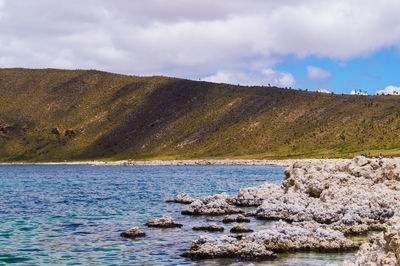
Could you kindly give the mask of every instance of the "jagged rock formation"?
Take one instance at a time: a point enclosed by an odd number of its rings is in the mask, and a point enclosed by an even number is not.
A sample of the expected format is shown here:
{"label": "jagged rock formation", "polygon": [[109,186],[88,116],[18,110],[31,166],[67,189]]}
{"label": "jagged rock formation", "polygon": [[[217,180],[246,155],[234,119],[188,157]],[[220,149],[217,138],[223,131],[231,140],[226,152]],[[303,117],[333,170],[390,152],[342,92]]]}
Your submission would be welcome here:
{"label": "jagged rock formation", "polygon": [[166,202],[170,202],[186,204],[190,204],[196,200],[197,199],[195,199],[191,197],[186,193],[182,193],[178,195],[173,199],[166,200]]}
{"label": "jagged rock formation", "polygon": [[400,265],[400,217],[396,216],[391,219],[387,222],[383,228],[383,232],[374,235],[370,238],[368,242],[363,244],[360,248],[355,257],[355,262],[345,261],[344,264],[345,266],[362,265],[375,265],[379,266],[388,265],[393,265],[397,266]]}
{"label": "jagged rock formation", "polygon": [[314,221],[324,224],[329,224],[332,229],[338,230],[346,234],[358,234],[373,230],[381,229],[384,222],[400,211],[400,161],[396,159],[385,159],[380,163],[375,159],[370,159],[363,157],[356,157],[351,160],[322,160],[311,162],[296,162],[285,170],[285,177],[280,186],[266,183],[257,188],[242,188],[233,200],[236,205],[251,206],[259,206],[254,214],[257,218],[274,220],[283,219],[289,221]]}
{"label": "jagged rock formation", "polygon": [[232,214],[243,213],[242,209],[234,208],[229,204],[233,202],[227,193],[218,194],[204,198],[202,201],[196,200],[190,204],[188,208],[182,211],[182,214],[187,215],[221,215]]}
{"label": "jagged rock formation", "polygon": [[121,237],[129,238],[133,239],[137,237],[142,237],[146,235],[146,234],[137,227],[134,227],[129,230],[120,234]]}
{"label": "jagged rock formation", "polygon": [[153,220],[149,220],[145,225],[149,227],[167,228],[182,227],[183,225],[179,223],[176,223],[171,217],[167,216],[163,216],[163,217]]}

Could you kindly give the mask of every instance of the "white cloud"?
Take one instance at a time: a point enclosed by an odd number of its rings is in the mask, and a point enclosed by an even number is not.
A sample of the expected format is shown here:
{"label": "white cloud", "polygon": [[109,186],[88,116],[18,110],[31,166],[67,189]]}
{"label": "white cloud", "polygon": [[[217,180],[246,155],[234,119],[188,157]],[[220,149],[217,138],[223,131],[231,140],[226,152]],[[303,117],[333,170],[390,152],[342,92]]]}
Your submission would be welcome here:
{"label": "white cloud", "polygon": [[[238,72],[253,72],[263,68],[272,68],[282,55],[291,54],[300,57],[312,56],[325,57],[343,60],[367,55],[380,49],[400,44],[400,1],[394,0],[377,1],[369,0],[349,0],[329,1],[307,0],[302,1],[284,0],[276,0],[264,1],[260,0],[198,1],[176,0],[165,1],[155,0],[140,1],[122,0],[89,0],[85,1],[75,0],[65,1],[43,0],[28,1],[24,0],[0,0],[0,43],[0,67],[43,67],[96,68],[109,71],[134,74],[160,74],[198,78],[222,69],[234,69]],[[279,83],[291,83],[288,79]]]}
{"label": "white cloud", "polygon": [[388,95],[386,94],[393,95],[400,95],[400,87],[389,85],[391,86],[387,86],[385,89],[376,91],[376,94],[379,95],[383,94]]}
{"label": "white cloud", "polygon": [[332,93],[326,89],[318,89],[317,92],[322,93]]}
{"label": "white cloud", "polygon": [[369,95],[367,93],[362,91],[363,90],[353,90],[355,89],[351,90],[350,94],[353,95]]}
{"label": "white cloud", "polygon": [[269,68],[259,71],[255,71],[250,73],[246,73],[237,71],[218,71],[216,74],[203,78],[204,81],[207,81],[219,83],[224,83],[246,85],[261,85],[268,86],[268,85],[280,87],[292,87],[295,83],[295,79],[292,74],[284,72],[280,72]]}
{"label": "white cloud", "polygon": [[327,70],[319,68],[320,67],[311,66],[307,66],[307,76],[309,80],[316,80],[323,79],[327,79],[331,77],[331,72]]}

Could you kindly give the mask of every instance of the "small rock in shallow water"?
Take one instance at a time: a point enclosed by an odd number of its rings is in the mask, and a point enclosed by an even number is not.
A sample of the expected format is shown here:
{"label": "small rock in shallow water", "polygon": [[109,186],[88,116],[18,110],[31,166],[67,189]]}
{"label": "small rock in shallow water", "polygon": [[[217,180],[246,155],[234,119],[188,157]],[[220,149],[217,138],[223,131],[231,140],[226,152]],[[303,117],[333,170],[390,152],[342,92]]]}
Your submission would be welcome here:
{"label": "small rock in shallow water", "polygon": [[202,201],[196,200],[190,204],[188,208],[180,212],[185,215],[221,215],[232,214],[243,213],[243,210],[234,208],[229,204],[231,200],[227,193],[218,194],[204,198]]}
{"label": "small rock in shallow water", "polygon": [[216,223],[212,223],[207,226],[203,226],[193,227],[193,230],[198,230],[214,232],[217,231],[224,231],[224,227],[220,225],[217,225]]}
{"label": "small rock in shallow water", "polygon": [[134,227],[129,230],[125,232],[122,232],[120,235],[121,237],[130,238],[142,237],[146,234],[137,227]]}
{"label": "small rock in shallow water", "polygon": [[232,227],[230,231],[232,233],[244,233],[253,232],[253,230],[248,228],[241,225],[236,225]]}
{"label": "small rock in shallow water", "polygon": [[167,216],[162,216],[164,217],[153,220],[149,220],[145,225],[150,227],[167,228],[182,227],[183,225],[179,223],[176,223],[171,217]]}
{"label": "small rock in shallow water", "polygon": [[237,219],[233,216],[229,215],[227,216],[225,216],[222,221],[222,222],[226,224],[235,222],[236,220]]}
{"label": "small rock in shallow water", "polygon": [[197,199],[195,199],[191,197],[187,194],[185,193],[183,193],[178,195],[173,199],[166,200],[166,202],[170,202],[186,204],[190,204],[196,200]]}

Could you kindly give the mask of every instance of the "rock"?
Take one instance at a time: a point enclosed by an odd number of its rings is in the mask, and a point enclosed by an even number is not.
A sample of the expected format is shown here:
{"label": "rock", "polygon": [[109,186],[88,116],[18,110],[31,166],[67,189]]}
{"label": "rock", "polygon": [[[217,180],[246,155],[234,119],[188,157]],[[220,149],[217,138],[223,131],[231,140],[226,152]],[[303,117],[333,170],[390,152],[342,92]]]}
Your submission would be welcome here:
{"label": "rock", "polygon": [[236,222],[239,223],[250,223],[250,218],[247,217],[241,214],[239,214],[236,218]]}
{"label": "rock", "polygon": [[237,219],[233,216],[229,215],[227,216],[225,216],[222,221],[222,222],[226,224],[235,222],[236,220]]}
{"label": "rock", "polygon": [[379,266],[388,265],[400,265],[400,217],[396,216],[389,220],[385,225],[382,233],[372,235],[367,243],[362,244],[359,250],[355,256],[355,262],[345,261],[344,265],[350,266],[351,265],[375,265]]}
{"label": "rock", "polygon": [[120,234],[121,237],[129,238],[133,239],[137,237],[142,237],[146,235],[146,234],[137,227],[134,227],[129,230]]}
{"label": "rock", "polygon": [[149,220],[145,225],[149,227],[167,228],[182,227],[183,225],[179,223],[176,223],[171,217],[167,216],[162,216],[164,217],[153,220]]}
{"label": "rock", "polygon": [[344,234],[338,231],[330,229],[327,225],[322,225],[315,222],[306,222],[290,224],[279,220],[272,228],[252,233],[248,235],[237,238],[225,235],[220,237],[205,236],[201,236],[192,243],[191,249],[183,254],[183,256],[195,259],[227,257],[231,258],[252,259],[263,258],[263,259],[276,257],[275,251],[279,252],[309,250],[318,251],[341,251],[352,250],[358,248],[360,244],[345,238]]}
{"label": "rock", "polygon": [[241,214],[240,214],[236,217],[232,216],[228,215],[230,216],[225,216],[222,221],[224,223],[231,223],[235,222],[240,223],[248,223],[250,222],[250,218],[247,217]]}
{"label": "rock", "polygon": [[383,224],[395,214],[400,214],[400,166],[400,159],[383,159],[382,166],[374,159],[367,158],[359,156],[349,160],[308,160],[295,162],[285,170],[285,177],[280,186],[266,183],[258,187],[240,189],[239,193],[232,200],[236,205],[253,206],[258,206],[254,214],[259,219],[277,220],[281,219],[292,222],[311,221],[329,225],[333,229],[338,230],[348,235],[353,234],[362,234],[372,230],[381,229]]}
{"label": "rock", "polygon": [[276,254],[266,249],[262,244],[250,242],[249,243],[240,241],[233,237],[227,236],[223,236],[219,238],[215,238],[211,236],[204,235],[192,243],[190,250],[183,253],[182,256],[194,259],[228,258],[237,258],[245,260],[263,260],[272,259],[276,258]]}
{"label": "rock", "polygon": [[224,231],[224,227],[220,225],[214,224],[216,223],[212,223],[207,226],[203,226],[193,227],[193,230],[198,230],[214,232],[219,231]]}
{"label": "rock", "polygon": [[180,213],[186,215],[221,215],[232,214],[243,213],[242,209],[235,209],[228,203],[232,201],[231,200],[227,193],[218,194],[204,198],[202,201],[196,200],[190,204],[188,208]]}
{"label": "rock", "polygon": [[195,201],[195,199],[191,197],[187,194],[185,193],[183,193],[178,195],[173,199],[166,200],[166,202],[170,202],[186,204],[190,204]]}
{"label": "rock", "polygon": [[245,227],[241,225],[236,225],[232,227],[230,231],[232,233],[244,233],[253,232],[253,230]]}

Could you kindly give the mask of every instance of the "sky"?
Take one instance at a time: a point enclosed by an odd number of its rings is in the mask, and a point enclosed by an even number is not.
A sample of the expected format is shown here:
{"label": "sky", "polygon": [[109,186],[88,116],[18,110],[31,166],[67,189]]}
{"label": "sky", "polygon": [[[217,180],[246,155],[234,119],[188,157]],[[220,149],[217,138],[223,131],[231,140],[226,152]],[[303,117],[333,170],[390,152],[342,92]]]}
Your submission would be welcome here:
{"label": "sky", "polygon": [[246,85],[270,85],[323,92],[372,94],[381,93],[397,94],[400,90],[399,72],[400,68],[400,1],[396,0],[324,0],[198,0],[112,0],[0,0],[0,68],[19,67],[34,68],[94,69],[124,74],[147,76],[161,75],[216,82]]}

